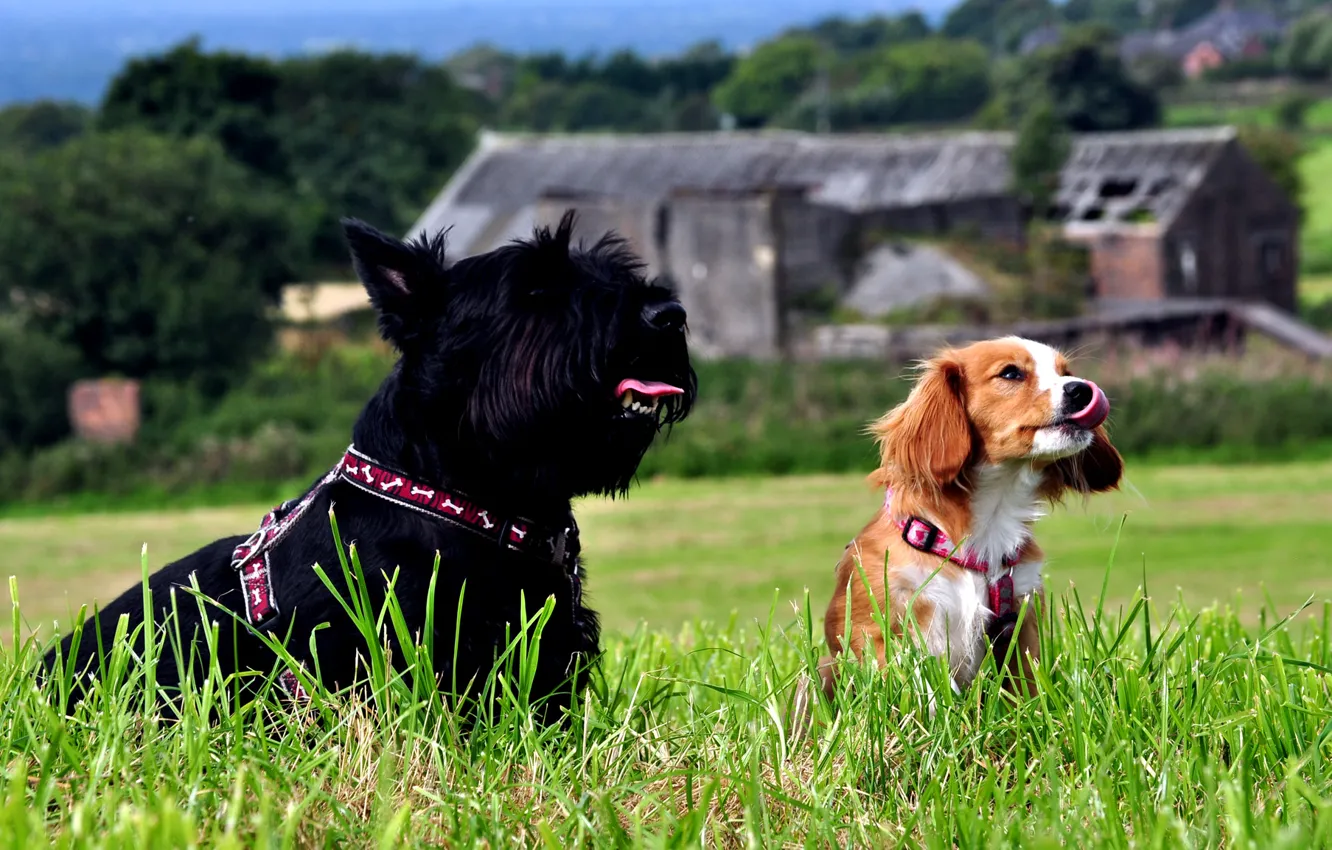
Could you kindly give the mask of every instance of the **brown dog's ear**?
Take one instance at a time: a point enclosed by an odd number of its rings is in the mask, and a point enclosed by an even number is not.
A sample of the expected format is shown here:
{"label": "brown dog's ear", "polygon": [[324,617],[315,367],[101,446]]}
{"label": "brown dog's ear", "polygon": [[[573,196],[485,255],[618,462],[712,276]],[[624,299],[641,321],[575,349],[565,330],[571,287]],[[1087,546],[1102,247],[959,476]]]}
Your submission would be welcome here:
{"label": "brown dog's ear", "polygon": [[871,479],[884,486],[891,482],[919,489],[936,490],[956,480],[963,471],[973,452],[972,431],[962,396],[961,365],[945,356],[931,361],[906,400],[872,425],[870,431],[876,436],[881,452],[881,467]]}
{"label": "brown dog's ear", "polygon": [[1056,461],[1050,467],[1051,483],[1059,490],[1071,490],[1083,493],[1099,493],[1116,489],[1121,481],[1123,470],[1122,457],[1110,441],[1104,426],[1098,426],[1094,431],[1093,441],[1089,447],[1076,455]]}

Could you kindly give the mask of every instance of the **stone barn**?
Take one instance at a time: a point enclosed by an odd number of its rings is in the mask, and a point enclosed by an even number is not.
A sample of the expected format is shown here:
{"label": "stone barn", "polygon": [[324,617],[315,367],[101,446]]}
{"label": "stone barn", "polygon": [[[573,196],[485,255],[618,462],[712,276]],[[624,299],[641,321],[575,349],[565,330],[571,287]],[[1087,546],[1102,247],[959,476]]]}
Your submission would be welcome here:
{"label": "stone barn", "polygon": [[1292,200],[1241,147],[1231,129],[1174,131],[1152,134],[1110,134],[1081,137],[1064,168],[1057,204],[1067,237],[1089,245],[1098,296],[1111,302],[1205,297],[1267,302],[1290,312],[1296,308],[1299,212]]}
{"label": "stone barn", "polygon": [[[962,231],[997,240],[1021,242],[1024,231],[1023,209],[1010,191],[1010,133],[968,133],[914,135],[813,135],[797,133],[740,133],[534,136],[483,134],[479,147],[410,230],[412,234],[450,228],[449,245],[454,257],[486,251],[577,208],[584,238],[612,228],[626,237],[654,273],[674,280],[690,313],[691,332],[701,354],[771,357],[788,353],[816,318],[853,295],[860,308],[873,292],[888,305],[930,297],[928,280],[956,288],[965,275],[927,252],[900,261],[880,256],[885,237],[945,235]],[[1294,303],[1297,218],[1293,205],[1240,148],[1231,129],[1134,133],[1076,138],[1063,178],[1058,202],[1068,235],[1090,247],[1097,296],[1116,302],[1211,295],[1262,299],[1289,310]],[[910,274],[912,280],[884,280],[884,274]]]}

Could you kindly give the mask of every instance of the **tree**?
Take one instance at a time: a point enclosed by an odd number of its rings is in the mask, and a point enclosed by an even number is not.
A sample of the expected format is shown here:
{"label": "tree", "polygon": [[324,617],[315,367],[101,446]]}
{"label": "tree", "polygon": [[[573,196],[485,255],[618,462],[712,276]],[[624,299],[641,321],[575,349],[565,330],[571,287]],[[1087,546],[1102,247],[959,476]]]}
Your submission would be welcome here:
{"label": "tree", "polygon": [[294,59],[282,63],[277,119],[273,125],[290,165],[292,196],[310,208],[317,219],[312,250],[317,260],[326,267],[346,268],[346,254],[337,220],[343,216],[358,216],[394,232],[404,232],[472,149],[483,118],[490,113],[485,96],[459,87],[446,68],[403,53],[375,55],[353,51],[338,52]]}
{"label": "tree", "polygon": [[732,114],[740,127],[760,127],[788,108],[813,81],[824,56],[825,48],[816,40],[807,36],[787,36],[763,44],[737,63],[731,74],[714,90],[714,101],[722,111]]}
{"label": "tree", "polygon": [[1155,93],[1130,77],[1116,52],[1114,33],[1101,25],[1074,28],[1056,45],[1038,50],[1004,67],[1003,78],[995,87],[1001,94],[1000,111],[1014,127],[1043,99],[1049,100],[1063,125],[1074,132],[1116,131],[1146,128],[1159,124],[1161,115],[1160,101]]}
{"label": "tree", "polygon": [[809,27],[793,29],[787,34],[812,37],[829,46],[840,55],[849,56],[882,49],[893,45],[922,40],[933,33],[928,22],[918,11],[910,11],[895,17],[875,15],[859,20],[838,16],[826,18]]}
{"label": "tree", "polygon": [[219,392],[268,346],[272,336],[267,314],[283,284],[290,282],[304,236],[283,197],[267,190],[210,139],[172,140],[139,130],[86,136],[29,158],[20,172],[5,168],[0,177],[0,303],[18,305],[28,329],[76,351],[85,373],[194,380],[204,391]]}
{"label": "tree", "polygon": [[1108,27],[1119,33],[1126,33],[1150,28],[1155,25],[1144,16],[1143,10],[1151,8],[1150,4],[1144,4],[1137,0],[1068,0],[1062,7],[1062,15],[1065,22],[1071,24],[1096,22]]}
{"label": "tree", "polygon": [[502,128],[543,133],[561,130],[567,111],[568,87],[559,83],[542,81],[530,77],[521,81],[499,109],[498,122]]}
{"label": "tree", "polygon": [[736,63],[735,56],[714,40],[694,45],[680,55],[663,60],[659,66],[660,79],[664,87],[677,97],[687,98],[691,95],[707,95],[731,73]]}
{"label": "tree", "polygon": [[955,120],[971,116],[986,102],[990,93],[990,62],[986,50],[977,42],[932,38],[889,47],[880,54],[861,85],[864,93],[877,90],[891,94],[897,104],[895,120],[899,122],[935,122]]}
{"label": "tree", "polygon": [[1277,53],[1277,64],[1288,73],[1304,79],[1319,81],[1332,77],[1332,13],[1321,10],[1305,16],[1292,25]]}
{"label": "tree", "polygon": [[964,0],[948,13],[940,30],[941,34],[950,38],[978,40],[995,50],[1012,51],[1027,32],[1042,26],[1057,22],[1061,16],[1049,0]]}
{"label": "tree", "polygon": [[[217,140],[230,157],[282,188],[292,206],[316,221],[310,254],[326,268],[345,269],[346,257],[336,219],[348,215],[363,217],[386,229],[403,232],[471,149],[481,121],[492,108],[483,94],[461,88],[445,66],[426,63],[416,56],[342,51],[279,62],[224,52],[204,53],[196,42],[187,42],[161,55],[132,60],[112,83],[102,108],[101,126],[114,129],[136,127],[179,138],[208,137]],[[583,73],[558,58],[562,73]]]}
{"label": "tree", "polygon": [[185,138],[202,134],[219,140],[229,156],[264,175],[286,182],[289,162],[277,129],[278,94],[282,81],[278,66],[270,60],[238,53],[204,53],[197,39],[191,39],[161,54],[131,59],[111,81],[98,113],[101,129],[145,128],[155,133]]}
{"label": "tree", "polygon": [[1047,224],[1060,184],[1063,169],[1071,149],[1070,138],[1053,105],[1047,98],[1035,101],[1021,120],[1011,153],[1012,185],[1028,216],[1027,251],[1032,273],[1019,282],[1019,308],[1024,316],[1052,317],[1077,313],[1082,301],[1082,286],[1086,277],[1077,269],[1061,268],[1073,255],[1059,239],[1056,229]]}
{"label": "tree", "polygon": [[31,153],[58,146],[85,132],[91,122],[91,111],[81,104],[43,100],[30,103],[16,104],[0,109],[0,149],[8,149],[26,153]]}
{"label": "tree", "polygon": [[1053,104],[1046,98],[1037,101],[1022,119],[1015,139],[1011,157],[1014,190],[1036,221],[1042,221],[1047,218],[1059,186],[1061,172],[1069,154],[1071,145],[1067,130],[1057,115]]}
{"label": "tree", "polygon": [[662,90],[662,78],[659,69],[648,63],[631,50],[620,50],[610,55],[601,67],[597,76],[602,84],[629,92],[642,98],[650,98]]}
{"label": "tree", "polygon": [[652,129],[649,113],[651,102],[628,91],[599,82],[587,82],[568,89],[564,103],[564,113],[560,129],[572,132],[600,130],[641,131]]}

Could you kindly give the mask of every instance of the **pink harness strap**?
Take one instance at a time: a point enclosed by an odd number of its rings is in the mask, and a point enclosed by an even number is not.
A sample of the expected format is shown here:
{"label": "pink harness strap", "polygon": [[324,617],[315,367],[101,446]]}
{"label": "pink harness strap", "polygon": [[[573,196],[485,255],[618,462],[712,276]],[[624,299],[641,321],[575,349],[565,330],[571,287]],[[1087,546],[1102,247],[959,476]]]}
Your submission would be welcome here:
{"label": "pink harness strap", "polygon": [[[578,530],[571,514],[568,526],[543,526],[522,517],[500,517],[479,505],[460,491],[421,482],[374,460],[349,445],[341,460],[299,500],[286,501],[266,515],[257,530],[233,550],[231,566],[239,576],[249,625],[261,628],[275,621],[280,613],[273,589],[271,553],[304,516],[323,490],[339,479],[381,499],[423,513],[475,533],[495,543],[500,548],[527,555],[563,569],[573,587],[575,606],[581,597],[582,579],[577,554]],[[281,671],[277,684],[293,698],[304,702],[309,696],[292,670]]]}

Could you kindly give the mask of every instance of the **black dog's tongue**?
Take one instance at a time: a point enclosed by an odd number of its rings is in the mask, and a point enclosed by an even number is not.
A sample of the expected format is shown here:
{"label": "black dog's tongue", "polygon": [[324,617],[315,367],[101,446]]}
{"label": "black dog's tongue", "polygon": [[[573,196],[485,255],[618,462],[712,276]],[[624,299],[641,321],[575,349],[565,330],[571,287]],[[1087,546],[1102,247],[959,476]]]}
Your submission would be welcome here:
{"label": "black dog's tongue", "polygon": [[648,397],[655,397],[669,395],[677,395],[685,393],[683,389],[667,383],[650,381],[642,381],[635,379],[625,379],[619,383],[616,392],[617,397],[631,390],[636,393]]}

